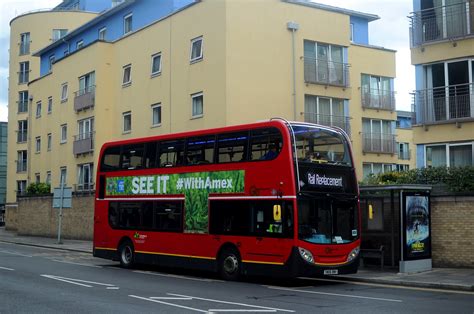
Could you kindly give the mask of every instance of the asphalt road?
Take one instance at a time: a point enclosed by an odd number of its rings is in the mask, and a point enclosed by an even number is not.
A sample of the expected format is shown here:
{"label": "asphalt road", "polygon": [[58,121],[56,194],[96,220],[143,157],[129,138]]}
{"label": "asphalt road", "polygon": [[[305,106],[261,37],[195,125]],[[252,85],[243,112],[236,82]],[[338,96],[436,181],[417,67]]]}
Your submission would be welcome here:
{"label": "asphalt road", "polygon": [[276,280],[269,278],[247,278],[240,282],[223,282],[212,273],[199,273],[188,271],[150,267],[131,270],[122,269],[114,262],[95,258],[88,254],[9,244],[0,242],[0,313],[186,313],[196,312],[229,313],[251,312],[256,313],[457,313],[474,313],[474,293],[388,286],[383,285],[342,282],[332,280],[314,279]]}

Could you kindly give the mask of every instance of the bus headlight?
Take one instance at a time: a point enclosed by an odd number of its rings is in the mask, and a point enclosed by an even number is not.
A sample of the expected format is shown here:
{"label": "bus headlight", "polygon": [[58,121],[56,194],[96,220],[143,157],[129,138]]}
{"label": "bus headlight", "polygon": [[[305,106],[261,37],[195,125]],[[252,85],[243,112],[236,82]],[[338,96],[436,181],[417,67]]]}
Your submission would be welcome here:
{"label": "bus headlight", "polygon": [[314,259],[312,253],[309,251],[303,248],[299,247],[298,249],[301,256],[306,262],[310,263],[314,263]]}
{"label": "bus headlight", "polygon": [[359,246],[355,248],[350,252],[349,256],[348,254],[347,262],[350,262],[354,260],[358,255],[360,251],[360,247]]}

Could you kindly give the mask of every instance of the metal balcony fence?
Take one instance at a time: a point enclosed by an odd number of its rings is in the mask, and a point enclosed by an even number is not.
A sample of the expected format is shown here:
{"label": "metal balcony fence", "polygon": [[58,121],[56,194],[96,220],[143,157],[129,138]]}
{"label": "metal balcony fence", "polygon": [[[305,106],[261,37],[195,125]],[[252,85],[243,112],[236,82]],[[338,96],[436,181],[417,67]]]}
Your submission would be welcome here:
{"label": "metal balcony fence", "polygon": [[74,136],[73,151],[75,155],[87,153],[92,152],[94,149],[94,132],[89,132],[85,133],[82,133],[78,135]]}
{"label": "metal balcony fence", "polygon": [[474,35],[474,24],[472,20],[474,10],[472,1],[463,1],[463,2],[451,5],[434,7],[419,11],[413,12],[409,17],[411,21],[410,32],[412,46],[418,46],[425,43]]}
{"label": "metal balcony fence", "polygon": [[26,172],[27,170],[27,160],[18,160],[17,163],[17,172]]}
{"label": "metal balcony fence", "polygon": [[347,134],[350,134],[350,117],[345,116],[329,115],[320,114],[308,112],[303,112],[305,122],[313,123],[328,126],[335,127],[339,127],[343,129]]}
{"label": "metal balcony fence", "polygon": [[403,151],[399,151],[398,154],[398,159],[403,160],[410,160],[410,150],[405,150]]}
{"label": "metal balcony fence", "polygon": [[304,76],[305,82],[309,83],[329,85],[345,87],[349,87],[349,64],[325,60],[323,59],[317,59],[308,57],[304,57]]}
{"label": "metal balcony fence", "polygon": [[19,100],[18,102],[17,100],[18,106],[18,113],[24,113],[28,112],[28,100]]}
{"label": "metal balcony fence", "polygon": [[20,55],[25,55],[30,53],[30,42],[24,42],[20,43]]}
{"label": "metal balcony fence", "polygon": [[374,133],[362,133],[363,145],[363,153],[374,153],[393,154],[397,153],[396,147],[396,143],[395,139],[396,135],[392,134]]}
{"label": "metal balcony fence", "polygon": [[84,193],[93,193],[95,190],[95,184],[91,182],[87,182],[89,183],[79,183],[74,185],[74,190],[75,192]]}
{"label": "metal balcony fence", "polygon": [[388,90],[383,90],[369,89],[371,88],[366,86],[361,88],[362,106],[365,108],[395,111],[395,92]]}
{"label": "metal balcony fence", "polygon": [[18,72],[19,78],[19,84],[28,83],[29,81],[29,69],[28,71],[24,71]]}
{"label": "metal balcony fence", "polygon": [[27,141],[28,132],[26,131],[17,131],[17,143],[23,143]]}
{"label": "metal balcony fence", "polygon": [[474,117],[474,84],[459,84],[415,91],[414,103],[416,108],[416,124],[426,124],[460,119]]}

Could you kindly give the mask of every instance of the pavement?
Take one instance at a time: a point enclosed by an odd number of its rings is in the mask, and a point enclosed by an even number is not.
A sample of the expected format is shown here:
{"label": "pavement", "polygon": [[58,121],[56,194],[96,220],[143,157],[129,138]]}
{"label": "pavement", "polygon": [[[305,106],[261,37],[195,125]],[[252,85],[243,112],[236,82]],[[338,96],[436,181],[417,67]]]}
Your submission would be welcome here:
{"label": "pavement", "polygon": [[[381,270],[377,267],[366,268],[362,267],[357,274],[333,276],[330,279],[347,281],[368,283],[400,286],[458,291],[470,291],[474,292],[474,269],[470,268],[434,268],[430,271],[411,273],[399,273],[398,269],[388,268]],[[0,242],[4,242],[30,246],[52,248],[61,250],[88,253],[92,254],[92,241],[84,240],[76,240],[62,239],[62,244],[58,244],[57,238],[53,238],[33,236],[27,236],[19,235],[14,232],[5,230],[5,227],[0,227]]]}

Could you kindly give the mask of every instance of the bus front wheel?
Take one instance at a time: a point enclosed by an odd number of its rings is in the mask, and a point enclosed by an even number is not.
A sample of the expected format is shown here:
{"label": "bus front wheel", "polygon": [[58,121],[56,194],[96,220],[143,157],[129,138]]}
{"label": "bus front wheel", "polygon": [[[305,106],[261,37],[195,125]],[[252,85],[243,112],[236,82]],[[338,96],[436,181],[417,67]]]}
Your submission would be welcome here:
{"label": "bus front wheel", "polygon": [[119,257],[120,263],[123,268],[132,268],[134,264],[135,259],[134,248],[132,243],[128,240],[125,241],[120,244],[119,249]]}
{"label": "bus front wheel", "polygon": [[219,260],[219,273],[221,277],[225,280],[231,281],[235,281],[239,279],[241,272],[241,263],[239,253],[235,249],[229,248],[223,251],[220,255]]}

